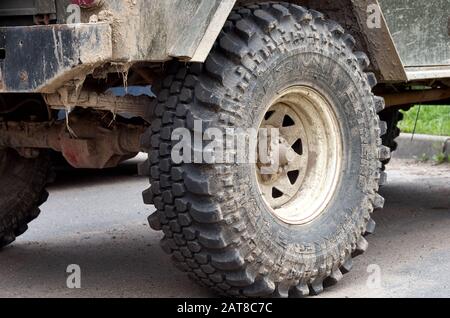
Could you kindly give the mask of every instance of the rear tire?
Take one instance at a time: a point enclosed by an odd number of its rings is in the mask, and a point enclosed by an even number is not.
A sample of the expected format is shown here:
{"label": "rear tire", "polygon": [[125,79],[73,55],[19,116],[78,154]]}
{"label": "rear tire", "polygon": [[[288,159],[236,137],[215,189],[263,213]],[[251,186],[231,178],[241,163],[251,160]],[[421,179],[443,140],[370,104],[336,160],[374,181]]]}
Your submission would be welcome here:
{"label": "rear tire", "polygon": [[[395,108],[386,109],[380,113],[380,117],[382,121],[386,123],[386,132],[382,138],[383,145],[390,149],[391,153],[395,152],[398,148],[398,144],[395,140],[400,136],[401,132],[399,127],[399,123],[405,118],[401,110],[407,111],[412,107],[402,107],[401,109]],[[390,158],[383,161],[383,172],[390,161]]]}
{"label": "rear tire", "polygon": [[36,218],[40,213],[39,206],[45,202],[48,197],[48,193],[45,189],[51,175],[50,170],[50,159],[47,153],[43,151],[36,159],[27,159],[19,155],[15,150],[10,149],[0,150],[0,249],[14,242],[16,238],[24,233],[28,228],[28,224]]}
{"label": "rear tire", "polygon": [[[390,151],[381,145],[382,126],[377,113],[384,108],[384,100],[374,96],[371,91],[376,82],[373,74],[363,72],[370,62],[363,52],[353,52],[354,40],[336,23],[324,20],[323,14],[287,3],[268,3],[242,7],[234,10],[209,57],[204,65],[172,64],[163,83],[154,112],[155,119],[144,139],[144,147],[149,148],[149,159],[146,165],[152,187],[144,192],[144,202],[155,205],[157,212],[149,217],[151,228],[165,232],[161,247],[171,256],[177,267],[197,281],[221,294],[255,297],[300,297],[320,294],[324,287],[337,283],[352,266],[352,258],[364,252],[368,244],[364,236],[373,232],[375,225],[370,214],[385,203],[378,192],[381,177],[381,160],[387,160]],[[333,109],[338,122],[343,150],[339,158],[341,162],[339,181],[327,206],[308,223],[298,224],[283,221],[274,214],[261,194],[254,172],[256,166],[249,164],[174,164],[170,153],[177,142],[171,141],[173,131],[181,127],[194,131],[194,120],[202,120],[205,127],[230,128],[258,128],[271,100],[280,92],[292,86],[306,86],[323,94]]]}

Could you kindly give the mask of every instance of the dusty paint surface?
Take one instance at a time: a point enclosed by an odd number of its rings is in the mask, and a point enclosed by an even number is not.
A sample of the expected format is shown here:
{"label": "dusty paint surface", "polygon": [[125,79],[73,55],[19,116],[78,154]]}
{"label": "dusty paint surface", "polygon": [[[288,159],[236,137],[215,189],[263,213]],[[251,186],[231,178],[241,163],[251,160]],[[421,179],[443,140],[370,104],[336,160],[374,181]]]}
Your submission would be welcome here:
{"label": "dusty paint surface", "polygon": [[425,66],[450,65],[450,0],[429,0],[425,1],[417,0],[380,0],[385,16],[393,37],[405,66]]}

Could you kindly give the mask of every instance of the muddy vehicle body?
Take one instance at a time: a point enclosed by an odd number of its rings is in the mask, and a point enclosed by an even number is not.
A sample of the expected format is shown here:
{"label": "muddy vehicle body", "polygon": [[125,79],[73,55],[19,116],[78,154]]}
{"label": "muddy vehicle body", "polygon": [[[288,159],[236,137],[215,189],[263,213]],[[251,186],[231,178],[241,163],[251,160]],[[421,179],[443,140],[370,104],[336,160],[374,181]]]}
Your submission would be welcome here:
{"label": "muddy vehicle body", "polygon": [[[2,0],[0,10],[0,248],[12,243],[40,213],[39,207],[48,197],[45,187],[52,179],[50,151],[58,151],[74,168],[100,168],[113,167],[142,151],[149,154],[148,160],[139,167],[140,173],[149,177],[151,185],[143,194],[145,203],[156,206],[156,212],[149,217],[150,227],[165,234],[161,244],[176,266],[194,279],[219,293],[237,296],[262,296],[300,297],[320,294],[326,286],[336,284],[352,266],[352,259],[367,250],[366,236],[375,230],[372,212],[383,207],[384,200],[377,192],[386,179],[385,166],[396,147],[401,110],[416,104],[450,103],[450,2],[446,0],[415,1],[397,0],[307,0],[275,2],[222,0],[134,0],[18,1]],[[239,135],[236,129],[277,130],[276,138],[269,137],[266,162],[259,148],[255,162],[237,160],[236,150],[216,131],[226,131],[234,142],[251,143],[249,135]],[[200,145],[192,141],[177,154],[201,160],[177,160],[173,157],[184,131],[202,137]],[[213,142],[226,145],[224,153],[227,160],[205,160],[218,158],[215,148],[208,146]],[[137,88],[148,92],[141,95],[128,93]],[[265,169],[276,161],[276,169]]]}

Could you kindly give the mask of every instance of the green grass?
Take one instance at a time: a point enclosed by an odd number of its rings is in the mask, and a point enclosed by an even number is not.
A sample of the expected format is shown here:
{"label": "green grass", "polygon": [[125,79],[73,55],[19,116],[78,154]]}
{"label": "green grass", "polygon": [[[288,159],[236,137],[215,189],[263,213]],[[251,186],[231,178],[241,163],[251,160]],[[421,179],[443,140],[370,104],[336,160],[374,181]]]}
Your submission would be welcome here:
{"label": "green grass", "polygon": [[[450,136],[450,106],[421,106],[420,112],[415,133],[418,134],[423,134],[443,136]],[[399,125],[402,132],[409,133],[413,133],[419,108],[419,105],[406,112],[404,112],[405,118]]]}

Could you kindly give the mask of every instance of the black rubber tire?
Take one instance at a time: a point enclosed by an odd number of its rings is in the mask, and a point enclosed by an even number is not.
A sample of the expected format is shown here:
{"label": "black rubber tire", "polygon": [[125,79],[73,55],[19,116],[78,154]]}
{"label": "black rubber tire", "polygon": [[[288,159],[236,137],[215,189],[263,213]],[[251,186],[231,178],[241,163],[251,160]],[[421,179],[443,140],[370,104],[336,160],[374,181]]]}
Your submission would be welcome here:
{"label": "black rubber tire", "polygon": [[[163,250],[172,256],[175,265],[195,280],[221,294],[254,297],[300,297],[322,293],[324,286],[334,285],[352,266],[352,258],[364,252],[368,244],[364,236],[374,231],[375,223],[370,217],[374,209],[383,208],[384,200],[378,193],[381,176],[381,160],[386,160],[391,152],[381,144],[381,135],[384,130],[377,113],[384,109],[384,101],[370,92],[376,84],[374,74],[364,72],[370,61],[363,52],[353,52],[354,40],[336,23],[325,20],[322,14],[292,4],[272,2],[241,7],[234,10],[205,64],[172,64],[168,70],[154,110],[154,121],[143,139],[143,146],[149,148],[149,160],[140,169],[150,175],[151,187],[143,193],[145,203],[155,205],[157,212],[148,218],[152,229],[163,231],[165,235],[161,242]],[[249,165],[225,164],[176,164],[171,160],[172,133],[176,128],[183,127],[193,130],[193,120],[202,120],[210,127],[258,128],[255,118],[263,111],[265,99],[288,85],[306,83],[327,92],[334,103],[345,140],[345,171],[334,199],[324,213],[310,224],[299,226],[286,225],[269,213],[253,181]]]}
{"label": "black rubber tire", "polygon": [[15,150],[9,149],[6,150],[0,150],[0,249],[14,242],[16,238],[24,233],[28,228],[28,224],[36,218],[40,213],[39,206],[43,204],[48,198],[48,193],[44,187],[51,181],[52,175],[50,168],[50,157],[46,152],[42,152],[36,159],[26,159],[18,154]]}
{"label": "black rubber tire", "polygon": [[[382,121],[386,123],[386,132],[382,138],[383,145],[387,147],[391,150],[391,153],[395,152],[398,148],[398,144],[395,140],[400,136],[401,132],[399,127],[399,123],[404,119],[404,114],[400,111],[407,111],[412,107],[402,107],[401,109],[395,108],[386,109],[380,113],[380,117]],[[383,172],[387,166],[390,162],[390,158],[383,161]]]}

